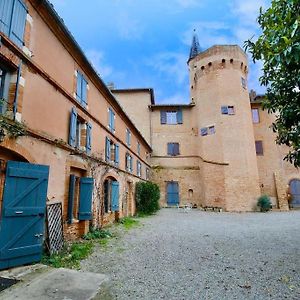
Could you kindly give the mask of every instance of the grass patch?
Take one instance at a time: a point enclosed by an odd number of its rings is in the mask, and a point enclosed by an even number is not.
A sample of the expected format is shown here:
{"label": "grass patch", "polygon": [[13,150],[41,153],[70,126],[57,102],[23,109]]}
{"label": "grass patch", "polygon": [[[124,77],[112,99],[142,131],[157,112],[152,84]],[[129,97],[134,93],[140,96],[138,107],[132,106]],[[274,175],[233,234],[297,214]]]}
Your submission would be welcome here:
{"label": "grass patch", "polygon": [[100,245],[104,247],[107,247],[109,241],[108,238],[103,238],[105,239],[100,239],[99,242]]}
{"label": "grass patch", "polygon": [[67,244],[61,252],[57,254],[49,255],[51,256],[44,255],[42,259],[42,263],[49,265],[56,268],[61,268],[80,269],[80,261],[86,258],[92,253],[93,249],[94,246],[92,242],[78,242],[71,244]]}
{"label": "grass patch", "polygon": [[91,240],[104,239],[110,238],[112,237],[112,233],[108,230],[98,229],[91,229],[88,233],[83,236],[83,239],[87,240]]}
{"label": "grass patch", "polygon": [[123,225],[126,230],[129,230],[135,227],[136,227],[140,226],[140,221],[137,220],[133,218],[129,217],[125,217],[120,220],[119,219],[119,223]]}

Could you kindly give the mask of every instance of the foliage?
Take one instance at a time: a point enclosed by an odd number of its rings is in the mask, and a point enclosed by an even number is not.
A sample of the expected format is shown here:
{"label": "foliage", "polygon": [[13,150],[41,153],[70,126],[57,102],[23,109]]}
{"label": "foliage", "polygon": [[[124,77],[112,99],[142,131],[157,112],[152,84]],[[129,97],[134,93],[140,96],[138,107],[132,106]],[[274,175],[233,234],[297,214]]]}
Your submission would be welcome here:
{"label": "foliage", "polygon": [[24,136],[26,133],[26,125],[23,123],[17,122],[10,119],[4,116],[0,116],[0,128],[2,128],[6,130],[9,137],[12,138],[16,138],[20,136]]}
{"label": "foliage", "polygon": [[123,225],[126,230],[128,230],[132,228],[136,227],[140,225],[140,222],[137,220],[133,218],[129,217],[125,217],[121,219],[120,218],[119,223]]}
{"label": "foliage", "polygon": [[256,41],[249,40],[245,42],[245,49],[250,52],[254,61],[263,60],[263,75],[260,79],[261,84],[267,87],[266,98],[263,103],[263,107],[272,113],[276,113],[276,120],[273,125],[274,132],[277,132],[277,143],[289,146],[290,150],[285,159],[296,166],[300,167],[300,13],[300,0],[272,0],[270,8],[265,11],[260,10],[260,14],[258,18],[258,22],[263,32]]}
{"label": "foliage", "polygon": [[102,229],[90,229],[90,231],[82,237],[86,240],[90,240],[101,239],[108,238],[112,237],[112,233],[110,231]]}
{"label": "foliage", "polygon": [[263,195],[259,197],[257,202],[257,206],[260,207],[260,211],[262,212],[266,212],[269,211],[272,207],[271,201],[269,196],[265,195]]}
{"label": "foliage", "polygon": [[61,268],[80,269],[80,261],[88,257],[92,252],[94,246],[92,242],[78,242],[71,244],[67,244],[61,252],[57,254],[55,254],[48,256],[45,255],[42,260],[43,263],[51,266],[57,268]]}
{"label": "foliage", "polygon": [[139,213],[148,214],[152,214],[158,210],[159,210],[159,206],[160,192],[158,185],[150,182],[138,182],[136,185],[136,198],[137,212]]}

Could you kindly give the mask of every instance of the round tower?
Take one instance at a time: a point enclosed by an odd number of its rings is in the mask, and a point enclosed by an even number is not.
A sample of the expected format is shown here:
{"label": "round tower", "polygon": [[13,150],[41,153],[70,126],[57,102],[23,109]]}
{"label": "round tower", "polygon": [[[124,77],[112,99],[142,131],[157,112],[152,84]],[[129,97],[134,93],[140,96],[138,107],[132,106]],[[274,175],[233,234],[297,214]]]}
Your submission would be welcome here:
{"label": "round tower", "polygon": [[202,176],[201,180],[203,193],[203,206],[221,207],[229,211],[249,211],[255,208],[257,198],[260,194],[256,153],[250,103],[247,86],[247,78],[248,68],[247,57],[244,51],[237,45],[214,46],[204,51],[200,50],[199,42],[194,35],[189,61],[191,93],[192,100],[195,104],[193,116],[196,128],[198,128],[198,154],[200,158],[200,168]]}

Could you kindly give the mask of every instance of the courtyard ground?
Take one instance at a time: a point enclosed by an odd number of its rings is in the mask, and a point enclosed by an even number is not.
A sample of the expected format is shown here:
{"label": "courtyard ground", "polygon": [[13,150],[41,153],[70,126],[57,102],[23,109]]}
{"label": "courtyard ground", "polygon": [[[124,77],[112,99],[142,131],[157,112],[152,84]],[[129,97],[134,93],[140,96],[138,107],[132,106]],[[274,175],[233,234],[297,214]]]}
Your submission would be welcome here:
{"label": "courtyard ground", "polygon": [[245,213],[241,214],[192,211],[185,213],[176,209],[163,209],[155,216],[139,219],[142,225],[127,231],[118,225],[115,239],[111,239],[107,245],[98,245],[93,254],[81,264],[83,270],[108,275],[110,284],[106,292],[99,296],[99,299],[206,299],[300,299],[300,211],[260,213]]}

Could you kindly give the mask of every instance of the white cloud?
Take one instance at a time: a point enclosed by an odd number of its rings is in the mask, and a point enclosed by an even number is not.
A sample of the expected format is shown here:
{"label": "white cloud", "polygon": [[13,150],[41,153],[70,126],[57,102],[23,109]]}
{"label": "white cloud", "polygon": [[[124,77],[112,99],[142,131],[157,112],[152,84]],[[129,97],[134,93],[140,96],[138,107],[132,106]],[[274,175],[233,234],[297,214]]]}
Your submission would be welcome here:
{"label": "white cloud", "polygon": [[131,17],[128,13],[122,13],[117,16],[116,17],[116,24],[120,37],[127,40],[131,40],[138,39],[142,36],[143,32],[143,27],[140,21]]}
{"label": "white cloud", "polygon": [[112,67],[109,66],[104,63],[104,53],[101,51],[99,51],[92,49],[86,51],[87,58],[89,59],[91,63],[102,78],[106,78],[111,75],[113,71]]}
{"label": "white cloud", "polygon": [[186,63],[187,59],[187,54],[172,52],[164,52],[156,55],[147,61],[147,65],[148,65],[161,74],[168,76],[170,80],[175,81],[179,84],[182,84],[188,77],[187,67]]}

